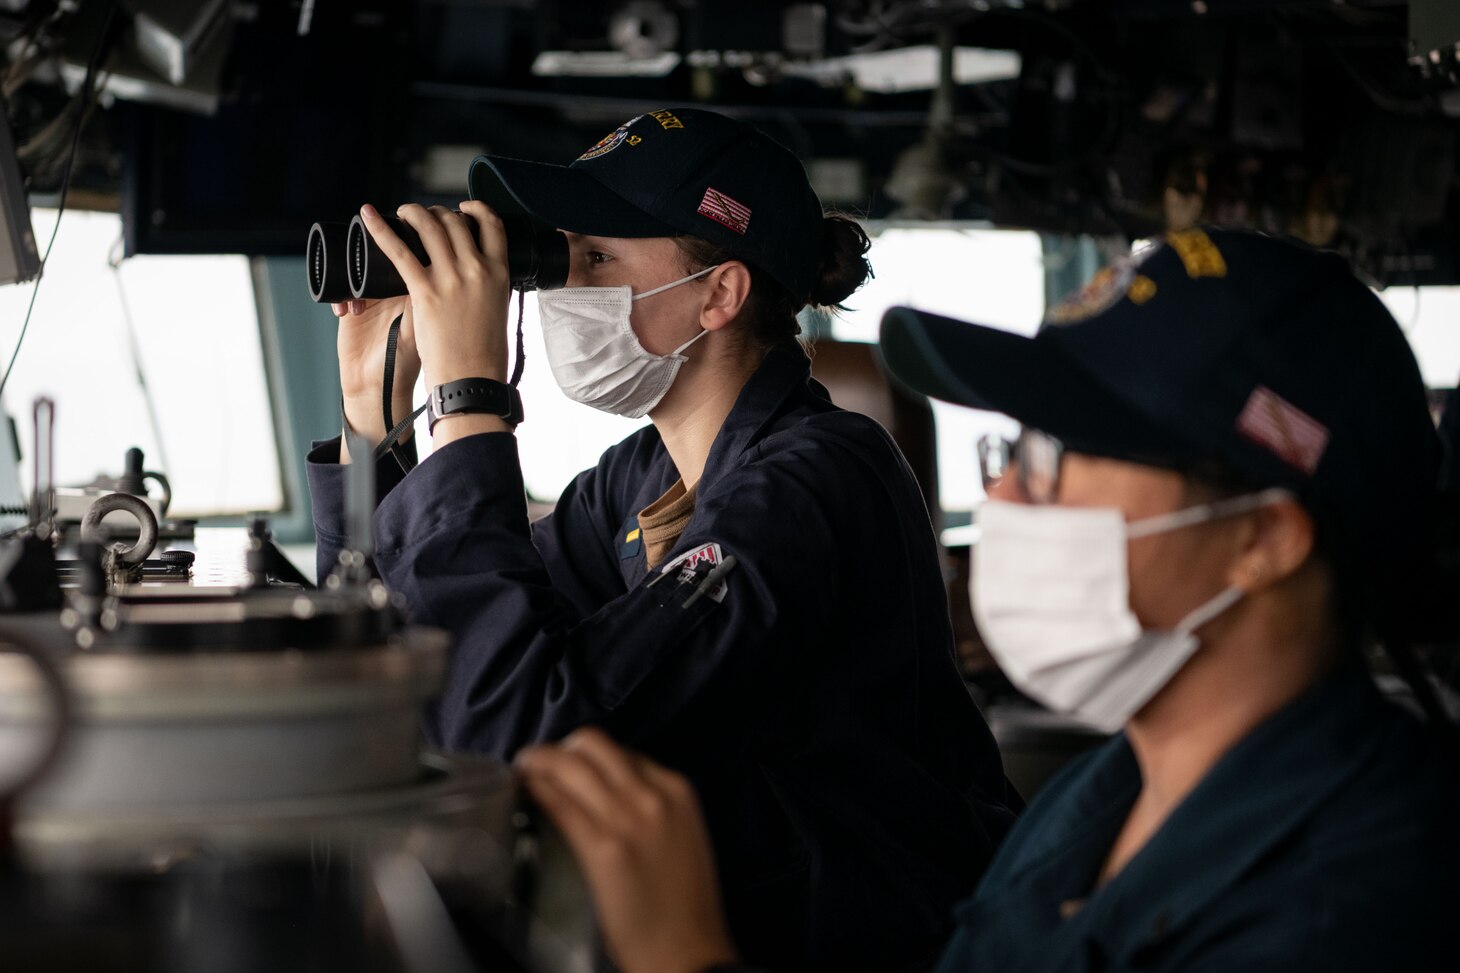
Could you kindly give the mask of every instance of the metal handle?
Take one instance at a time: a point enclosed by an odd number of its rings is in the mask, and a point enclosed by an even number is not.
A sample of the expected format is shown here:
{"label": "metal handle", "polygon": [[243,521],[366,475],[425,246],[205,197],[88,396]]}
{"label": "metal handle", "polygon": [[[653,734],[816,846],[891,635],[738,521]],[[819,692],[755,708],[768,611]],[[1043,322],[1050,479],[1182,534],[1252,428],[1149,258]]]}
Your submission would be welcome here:
{"label": "metal handle", "polygon": [[142,474],[144,481],[148,479],[156,481],[162,492],[162,497],[159,503],[159,516],[166,517],[172,500],[172,493],[168,479],[164,474],[154,471],[147,471]]}
{"label": "metal handle", "polygon": [[117,562],[129,566],[141,565],[155,548],[158,537],[158,523],[149,506],[142,499],[127,493],[112,493],[100,497],[91,504],[81,524],[81,538],[86,541],[98,541],[105,544],[108,538],[101,526],[102,521],[107,514],[117,510],[123,510],[133,515],[139,523],[139,536],[137,542],[129,547],[118,544],[113,546]]}
{"label": "metal handle", "polygon": [[34,435],[33,440],[34,465],[30,525],[35,536],[47,539],[52,535],[52,524],[55,506],[54,489],[54,445],[55,403],[51,398],[41,397],[35,400],[33,407]]}

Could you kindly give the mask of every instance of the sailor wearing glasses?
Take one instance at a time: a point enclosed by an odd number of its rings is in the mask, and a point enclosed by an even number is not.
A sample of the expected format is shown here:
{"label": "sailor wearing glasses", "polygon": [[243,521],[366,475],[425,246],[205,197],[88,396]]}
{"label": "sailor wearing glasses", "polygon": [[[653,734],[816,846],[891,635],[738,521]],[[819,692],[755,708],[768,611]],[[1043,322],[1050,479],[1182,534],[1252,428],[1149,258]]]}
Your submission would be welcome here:
{"label": "sailor wearing glasses", "polygon": [[[1046,705],[1117,733],[1050,783],[1014,828],[960,919],[939,968],[946,971],[1453,970],[1450,930],[1460,905],[1457,764],[1442,727],[1426,726],[1380,696],[1364,665],[1365,651],[1400,613],[1409,575],[1422,565],[1439,451],[1419,372],[1403,335],[1381,303],[1334,257],[1251,233],[1195,230],[1169,236],[1141,261],[1105,273],[1032,340],[902,308],[888,313],[881,338],[888,365],[911,385],[952,402],[1005,412],[1024,423],[1023,436],[982,447],[989,490],[971,585],[976,617],[991,651],[1017,686]],[[705,969],[665,959],[682,955],[734,964],[734,944],[723,934],[691,794],[680,781],[588,730],[570,748],[541,748],[522,759],[528,782],[578,851],[593,887],[606,937],[625,971]],[[655,806],[653,823],[635,809]]]}

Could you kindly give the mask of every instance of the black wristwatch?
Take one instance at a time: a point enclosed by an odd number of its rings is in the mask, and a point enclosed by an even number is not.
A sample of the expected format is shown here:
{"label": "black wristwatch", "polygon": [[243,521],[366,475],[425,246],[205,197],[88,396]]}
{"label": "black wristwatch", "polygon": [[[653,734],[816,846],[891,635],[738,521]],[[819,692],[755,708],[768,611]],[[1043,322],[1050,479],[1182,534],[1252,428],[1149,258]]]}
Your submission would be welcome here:
{"label": "black wristwatch", "polygon": [[499,416],[515,427],[524,417],[520,394],[516,388],[498,381],[482,378],[468,378],[435,386],[431,391],[427,402],[428,428],[432,431],[439,420],[448,415],[463,413],[489,414]]}

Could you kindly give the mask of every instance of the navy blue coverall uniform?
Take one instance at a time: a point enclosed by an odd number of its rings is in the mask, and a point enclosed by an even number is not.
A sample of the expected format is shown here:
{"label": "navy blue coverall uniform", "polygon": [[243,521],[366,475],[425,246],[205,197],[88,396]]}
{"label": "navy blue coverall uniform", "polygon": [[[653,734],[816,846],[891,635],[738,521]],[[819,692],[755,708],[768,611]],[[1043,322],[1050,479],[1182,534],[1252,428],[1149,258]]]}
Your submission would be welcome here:
{"label": "navy blue coverall uniform", "polygon": [[[445,691],[428,714],[428,737],[439,746],[510,758],[519,748],[591,723],[688,775],[700,793],[717,853],[733,934],[747,957],[775,969],[872,971],[929,968],[952,929],[951,906],[971,891],[1013,819],[999,754],[956,669],[945,591],[928,514],[913,475],[886,433],[871,419],[833,407],[799,346],[773,349],[744,388],[708,454],[693,513],[668,560],[714,545],[736,561],[721,602],[705,596],[684,608],[691,586],[677,584],[677,571],[652,586],[635,515],[666,492],[679,476],[656,431],[648,426],[612,448],[564,491],[553,514],[529,526],[515,438],[506,433],[472,436],[447,445],[403,477],[390,459],[380,464],[376,565],[386,584],[407,597],[413,621],[447,628],[456,638]],[[336,441],[316,446],[309,465],[321,573],[330,569],[344,540],[343,479]]]}
{"label": "navy blue coverall uniform", "polygon": [[1274,973],[1307,970],[1401,973],[1457,969],[1453,928],[1460,911],[1459,801],[1456,763],[1412,717],[1382,699],[1365,673],[1344,670],[1327,678],[1259,727],[1219,761],[1144,847],[1110,882],[1092,893],[1095,880],[1141,788],[1140,771],[1124,734],[1067,769],[1039,795],[1000,851],[973,900],[959,907],[960,929],[939,966],[939,973],[1149,971]]}

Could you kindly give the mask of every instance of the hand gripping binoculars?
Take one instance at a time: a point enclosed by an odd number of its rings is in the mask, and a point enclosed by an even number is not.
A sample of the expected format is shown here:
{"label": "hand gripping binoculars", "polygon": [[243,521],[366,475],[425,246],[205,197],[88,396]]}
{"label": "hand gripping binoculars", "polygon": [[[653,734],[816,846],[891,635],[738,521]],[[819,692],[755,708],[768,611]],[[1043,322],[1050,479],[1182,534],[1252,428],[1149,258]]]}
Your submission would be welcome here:
{"label": "hand gripping binoculars", "polygon": [[[310,295],[315,302],[335,303],[363,299],[381,299],[406,295],[408,289],[397,270],[366,230],[362,218],[357,215],[347,224],[338,222],[314,223],[309,233],[306,251],[307,271]],[[563,287],[568,277],[570,262],[566,237],[559,231],[525,215],[503,215],[507,239],[509,276],[512,287],[519,290],[547,290]],[[395,217],[386,217],[387,221],[423,266],[431,263],[417,232],[409,224]],[[476,221],[467,215],[466,220],[475,239],[477,231]]]}

